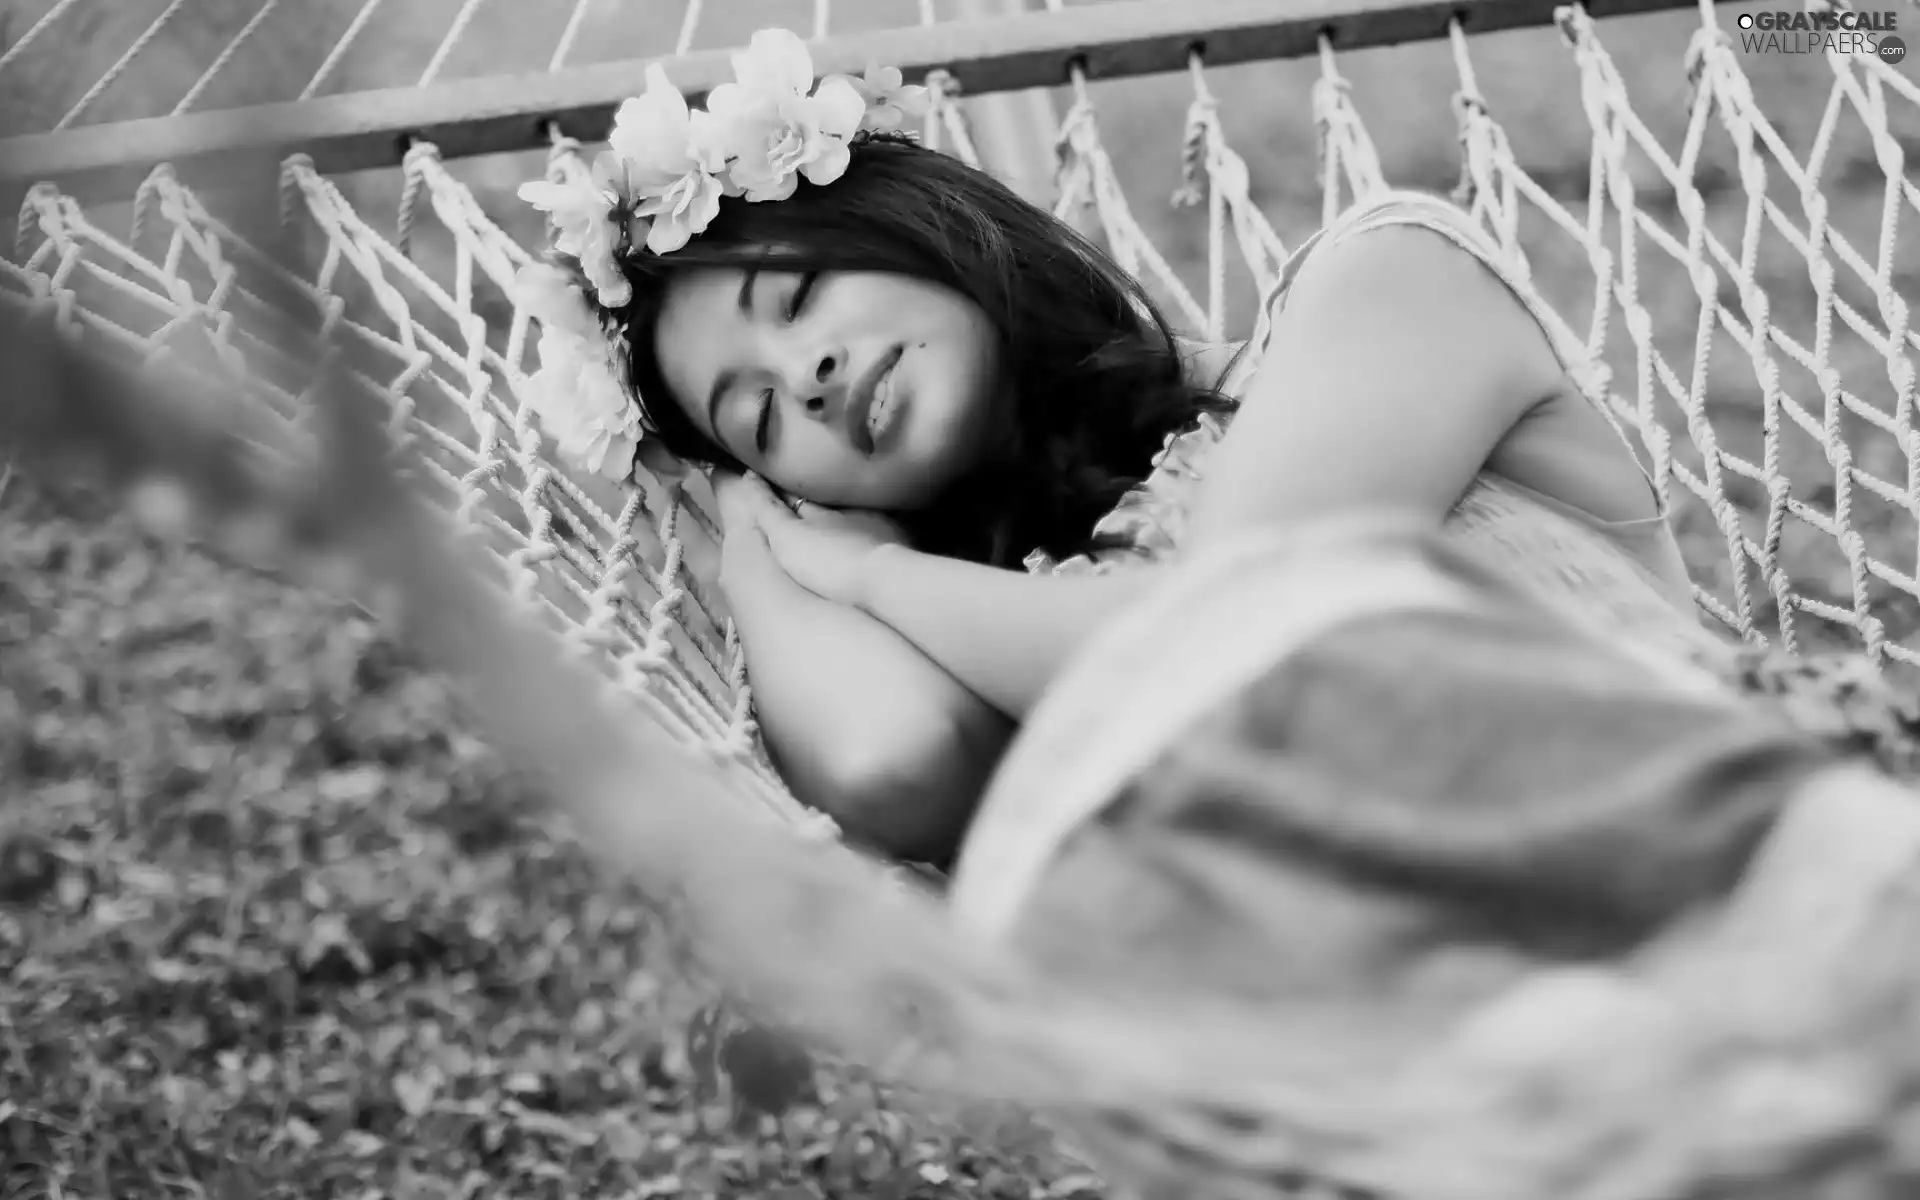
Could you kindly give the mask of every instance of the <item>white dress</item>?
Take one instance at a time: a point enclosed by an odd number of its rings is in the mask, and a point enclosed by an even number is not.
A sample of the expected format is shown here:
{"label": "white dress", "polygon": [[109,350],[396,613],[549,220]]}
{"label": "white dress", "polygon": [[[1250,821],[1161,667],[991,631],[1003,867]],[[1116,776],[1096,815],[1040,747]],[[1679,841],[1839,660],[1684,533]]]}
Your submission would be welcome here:
{"label": "white dress", "polygon": [[[1658,520],[1614,525],[1484,474],[1438,532],[1410,521],[1360,517],[1250,533],[1190,555],[1092,636],[1026,718],[963,845],[948,902],[964,932],[1008,944],[1067,987],[1124,1002],[1143,1022],[1107,1027],[1101,1063],[1130,1059],[1189,1076],[1184,1094],[1067,1113],[1066,1129],[1093,1161],[1218,1195],[1584,1195],[1628,1179],[1654,1189],[1821,1195],[1898,1191],[1884,1131],[1911,1117],[1913,1056],[1914,972],[1903,965],[1915,926],[1920,827],[1910,795],[1730,676],[1735,646],[1703,628],[1673,542]],[[1153,476],[1101,529],[1133,536],[1149,560],[1174,553],[1194,485],[1221,428],[1174,438]],[[1350,215],[1320,240],[1399,220],[1447,231],[1499,271],[1498,259],[1441,203],[1395,196]],[[1031,563],[1041,570],[1109,570],[1113,558]],[[1788,1184],[1758,1187],[1755,1160]]]}
{"label": "white dress", "polygon": [[[1154,625],[1138,609],[1081,656],[1028,719],[969,828],[955,871],[951,897],[958,919],[983,931],[1004,932],[1058,860],[1063,846],[1133,784],[1200,716],[1204,703],[1220,704],[1250,668],[1290,634],[1280,627],[1303,621],[1322,629],[1382,599],[1381,587],[1418,591],[1428,585],[1419,571],[1340,600],[1340,589],[1316,582],[1312,616],[1283,615],[1301,589],[1278,580],[1271,555],[1255,550],[1240,569],[1212,568],[1212,583],[1197,582],[1188,563],[1166,591],[1187,591],[1184,611],[1164,595],[1138,608],[1166,605]],[[1705,625],[1664,513],[1638,521],[1608,521],[1484,470],[1445,520],[1439,542],[1469,555],[1500,581],[1636,657],[1656,692],[1738,700],[1727,680],[1739,644]],[[1547,319],[1545,305],[1458,208],[1425,194],[1396,191],[1357,206],[1296,250],[1269,298],[1236,382],[1242,386],[1263,352],[1301,262],[1318,248],[1387,225],[1415,225],[1445,235],[1493,270],[1540,321],[1571,379],[1613,421],[1588,374],[1584,352]],[[1175,556],[1210,453],[1227,431],[1226,423],[1208,417],[1193,431],[1170,438],[1150,475],[1095,530],[1125,539],[1130,549],[1054,562],[1037,553],[1026,564],[1034,571],[1101,571]],[[1393,578],[1397,568],[1355,563],[1355,577]]]}

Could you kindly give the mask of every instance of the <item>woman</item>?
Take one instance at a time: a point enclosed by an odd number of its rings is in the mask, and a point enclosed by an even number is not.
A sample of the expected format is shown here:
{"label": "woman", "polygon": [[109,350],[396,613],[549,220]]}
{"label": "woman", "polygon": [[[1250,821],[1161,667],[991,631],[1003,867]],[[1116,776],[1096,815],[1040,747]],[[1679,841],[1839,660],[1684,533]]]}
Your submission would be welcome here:
{"label": "woman", "polygon": [[[1183,560],[1248,533],[1361,510],[1397,511],[1495,555],[1516,579],[1664,652],[1709,647],[1661,499],[1580,369],[1584,353],[1556,338],[1540,304],[1459,210],[1426,196],[1398,192],[1360,204],[1293,254],[1247,347],[1195,345],[1177,339],[1135,281],[1077,233],[981,172],[906,139],[862,126],[827,181],[701,197],[687,237],[656,251],[660,203],[645,246],[622,253],[596,312],[631,394],[644,398],[644,443],[714,468],[726,530],[721,581],[741,633],[763,734],[796,796],[838,816],[850,835],[904,859],[948,862],[1010,734],[1088,636]],[[740,162],[738,133],[712,133],[707,162]],[[735,116],[749,104],[722,89],[709,110]]]}

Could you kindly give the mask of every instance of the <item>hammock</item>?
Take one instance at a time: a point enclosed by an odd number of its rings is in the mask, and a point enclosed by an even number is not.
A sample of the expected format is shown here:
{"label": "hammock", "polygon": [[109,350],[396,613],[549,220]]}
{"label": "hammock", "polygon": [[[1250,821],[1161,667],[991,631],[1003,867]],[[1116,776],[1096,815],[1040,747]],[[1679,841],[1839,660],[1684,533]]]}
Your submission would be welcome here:
{"label": "hammock", "polygon": [[[1143,278],[1188,332],[1219,339],[1231,335],[1289,250],[1226,133],[1228,73],[1208,58],[1235,61],[1312,46],[1321,70],[1311,92],[1323,220],[1388,183],[1343,65],[1372,53],[1334,48],[1440,35],[1452,57],[1459,156],[1456,198],[1555,302],[1592,359],[1687,537],[1702,608],[1763,652],[1850,648],[1853,662],[1888,671],[1920,663],[1920,440],[1914,429],[1913,332],[1899,287],[1912,256],[1900,222],[1920,206],[1898,136],[1920,93],[1899,68],[1859,52],[1804,56],[1776,102],[1803,119],[1802,148],[1763,110],[1733,18],[1711,5],[1659,18],[1666,76],[1691,90],[1659,132],[1641,116],[1596,21],[1583,8],[1534,6],[1501,22],[1557,24],[1559,40],[1525,34],[1577,94],[1591,134],[1584,187],[1530,174],[1485,92],[1463,17],[1389,4],[1287,19],[1287,3],[1110,4],[1071,8],[1050,0],[1042,13],[920,31],[905,64],[933,87],[926,140],[979,163],[978,109],[935,50],[948,46],[990,85],[1033,82],[1005,64],[1071,30],[1083,48],[1065,59],[1067,109],[1057,131],[1056,213],[1093,224],[1121,265]],[[518,392],[529,360],[528,319],[509,300],[512,274],[533,256],[537,230],[508,234],[482,190],[462,179],[452,152],[493,149],[482,87],[468,87],[472,121],[409,142],[395,174],[342,181],[328,165],[365,166],[363,146],[298,118],[352,94],[324,95],[380,11],[365,0],[264,143],[308,129],[316,145],[283,158],[279,229],[244,229],[218,216],[170,162],[146,163],[170,144],[199,155],[256,134],[196,109],[285,13],[269,0],[202,65],[163,123],[91,124],[179,18],[174,0],[44,128],[0,146],[8,175],[27,184],[13,260],[0,264],[0,295],[53,310],[61,325],[135,357],[218,374],[246,367],[278,383],[279,416],[302,425],[303,366],[275,358],[275,321],[317,325],[352,364],[355,384],[388,403],[393,437],[413,447],[443,504],[491,546],[502,584],[673,736],[710,754],[804,837],[832,837],[833,823],[789,798],[754,735],[740,652],[712,583],[715,531],[703,486],[650,479],[625,489],[570,474],[548,456]],[[1093,82],[1103,61],[1119,75],[1159,62],[1184,63],[1188,94],[1175,209],[1205,253],[1197,281],[1163,254],[1121,182],[1127,173],[1104,144]],[[421,97],[445,97],[444,76],[488,6],[465,0],[417,78]],[[52,42],[81,0],[58,0],[0,56],[0,86]],[[556,87],[599,68],[567,66],[593,32],[588,3],[574,3],[547,64]],[[584,170],[581,146],[561,120],[539,123],[551,172]],[[700,70],[703,4],[692,0],[663,51]],[[835,32],[823,0],[810,7],[821,56],[869,44]],[[397,183],[397,220],[381,229],[354,199]],[[109,189],[138,170],[130,207]],[[914,15],[931,26],[937,6],[921,0]],[[74,173],[23,177],[66,161]]]}
{"label": "hammock", "polygon": [[[804,981],[808,1006],[857,1043],[948,1023],[990,1085],[1103,1117],[1107,1160],[1147,1183],[1250,1196],[1294,1191],[1315,1162],[1431,1196],[1618,1195],[1618,1175],[1540,1190],[1534,1163],[1513,1152],[1510,1097],[1493,1091],[1478,1110],[1437,1092],[1399,1108],[1274,1084],[1300,1076],[1262,1013],[1252,1028],[1152,1021],[1083,995],[1041,1007],[1032,980],[971,959],[930,905],[888,911],[847,880],[829,825],[788,799],[754,741],[739,655],[710,586],[714,532],[697,485],[610,489],[555,468],[516,396],[527,331],[504,286],[528,254],[432,141],[413,144],[395,176],[399,221],[386,233],[370,223],[324,141],[284,165],[281,230],[219,220],[172,167],[151,170],[121,213],[81,192],[166,144],[199,152],[207,140],[123,137],[94,167],[35,187],[26,199],[15,261],[0,267],[0,298],[42,310],[62,327],[138,361],[277,382],[274,416],[297,430],[327,392],[275,334],[289,317],[333,340],[352,385],[379,403],[443,506],[484,543],[505,590],[650,719],[625,735],[613,718],[536,712],[520,684],[547,669],[542,646],[508,637],[481,698],[556,760],[574,752],[585,799],[640,867],[662,878],[691,874],[744,900],[704,932],[773,985]],[[1851,663],[1896,672],[1917,661],[1912,395],[1898,220],[1920,197],[1904,177],[1895,106],[1920,94],[1886,63],[1835,54],[1816,96],[1778,98],[1819,117],[1803,152],[1761,114],[1723,14],[1704,7],[1684,58],[1694,86],[1677,152],[1637,117],[1594,23],[1578,10],[1555,12],[1593,137],[1585,201],[1523,169],[1473,70],[1479,49],[1449,13],[1375,6],[1376,41],[1439,32],[1457,67],[1461,202],[1570,313],[1669,498],[1691,539],[1702,607],[1764,651],[1849,646]],[[1326,20],[1263,17],[1267,40],[1225,27],[1263,5],[1198,1],[1179,6],[1118,4],[995,24],[1010,62],[1015,31],[1080,30],[1084,41],[1061,130],[1060,212],[1094,216],[1109,245],[1191,328],[1215,337],[1232,330],[1236,302],[1270,280],[1287,248],[1224,133],[1225,74],[1188,48],[1209,36],[1227,52],[1279,53]],[[1833,862],[1818,839],[1787,842],[1814,859],[1765,865],[1716,968],[1693,977],[1704,1050],[1827,999],[1822,972],[1892,891],[1878,887],[1920,841],[1907,794],[1876,781],[1839,779],[1795,810],[1853,823],[1875,861],[1842,865],[1840,895],[1800,896],[1794,884]],[[1488,1019],[1541,1034],[1574,1004],[1610,1036],[1549,1067],[1585,1081],[1608,1069],[1598,1114],[1655,1134],[1652,1165],[1691,1178],[1702,1144],[1739,1156],[1738,1135],[1831,1118],[1835,1088],[1763,1062],[1758,1092],[1713,1091],[1711,1066],[1677,1060],[1610,980],[1545,979]],[[1182,198],[1209,253],[1199,287],[1159,251],[1121,185],[1127,168],[1104,149],[1090,82],[1099,64],[1154,63],[1139,41],[1148,8],[1189,74]],[[1359,22],[1317,42],[1322,219],[1384,184],[1383,160],[1361,124],[1335,42],[1367,41]],[[788,829],[692,819],[683,807],[629,804],[635,779],[702,798],[723,789],[657,749],[667,737],[708,754],[822,853],[793,854]],[[55,136],[0,147],[6,170],[105,145],[72,127],[138,56],[130,53],[85,87]],[[977,159],[969,99],[938,73],[930,138]],[[1614,1127],[1543,1114],[1587,1141],[1527,1150],[1618,1164]],[[823,929],[881,934],[833,949],[835,968],[780,976],[779,954],[818,953]],[[1700,300],[1691,329],[1656,323],[1661,274]],[[269,0],[179,102],[186,111],[276,9]],[[1744,194],[1736,212],[1709,202],[1710,133]],[[1743,408],[1708,383],[1729,373],[1715,343],[1753,373],[1757,395]],[[431,84],[484,6],[467,0],[422,79]],[[1889,1063],[1912,1041],[1902,1017],[1870,1030]],[[976,26],[929,41],[990,62]],[[1842,219],[1864,173],[1873,221],[1864,233]],[[1569,260],[1593,277],[1585,298],[1542,265]],[[0,78],[27,59],[43,22],[0,55]],[[551,137],[552,170],[579,170],[577,144]],[[585,3],[575,5],[556,62],[582,37]],[[423,554],[387,563],[389,574],[432,574]],[[1675,1175],[1646,1176],[1647,1154],[1627,1164],[1650,1193]],[[674,48],[690,63],[696,2]],[[454,618],[432,633],[444,641],[476,636]],[[310,95],[344,54],[336,45],[305,90]],[[449,611],[479,602],[457,587],[442,590]],[[485,141],[449,125],[441,148]],[[45,22],[70,17],[80,0],[56,0]],[[444,271],[420,265],[434,244],[445,247]],[[348,34],[365,29],[379,1],[368,0]],[[1772,276],[1782,246],[1797,272]]]}

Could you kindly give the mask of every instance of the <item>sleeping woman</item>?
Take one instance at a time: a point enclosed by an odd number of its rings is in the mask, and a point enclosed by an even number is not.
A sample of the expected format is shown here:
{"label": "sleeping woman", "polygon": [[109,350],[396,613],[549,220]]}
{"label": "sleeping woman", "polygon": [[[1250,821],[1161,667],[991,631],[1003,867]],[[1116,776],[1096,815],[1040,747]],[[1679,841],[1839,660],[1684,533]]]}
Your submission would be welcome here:
{"label": "sleeping woman", "polygon": [[[901,859],[949,864],[1007,744],[1059,671],[1108,620],[1195,557],[1239,539],[1351,514],[1395,513],[1490,562],[1528,592],[1664,656],[1713,652],[1660,497],[1584,372],[1585,352],[1559,338],[1535,295],[1459,208],[1420,193],[1392,192],[1359,203],[1292,253],[1247,344],[1203,344],[1178,337],[1136,282],[1096,245],[983,172],[884,128],[871,115],[903,100],[868,81],[823,82],[812,144],[743,84],[690,115],[661,81],[621,115],[632,128],[681,128],[682,158],[650,176],[643,137],[616,135],[596,177],[606,226],[561,243],[566,280],[586,300],[648,449],[712,468],[725,530],[720,581],[743,641],[760,730],[796,797],[833,814],[852,838]],[[633,202],[677,169],[679,193]],[[858,126],[846,123],[840,83],[864,105]],[[764,35],[752,51],[770,57],[788,42]],[[832,107],[848,137],[820,135]],[[535,194],[560,219],[564,201]]]}

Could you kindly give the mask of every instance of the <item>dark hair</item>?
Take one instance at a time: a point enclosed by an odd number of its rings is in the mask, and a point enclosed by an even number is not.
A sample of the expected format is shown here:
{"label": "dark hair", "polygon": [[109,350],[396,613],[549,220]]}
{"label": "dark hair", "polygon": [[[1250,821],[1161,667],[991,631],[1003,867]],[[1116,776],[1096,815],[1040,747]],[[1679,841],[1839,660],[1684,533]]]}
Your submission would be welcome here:
{"label": "dark hair", "polygon": [[663,446],[684,460],[740,468],[731,456],[701,433],[670,396],[654,351],[656,322],[672,272],[694,266],[774,265],[787,270],[895,271],[947,286],[979,304],[1002,335],[1004,361],[1015,391],[1004,449],[922,509],[895,514],[919,549],[1009,567],[1036,547],[1057,558],[1096,548],[1093,525],[1146,476],[1168,436],[1194,426],[1203,413],[1227,413],[1235,403],[1216,388],[1189,383],[1173,331],[1137,281],[1079,232],[975,167],[896,135],[858,140],[844,176],[827,186],[802,183],[792,198],[772,204],[725,198],[717,218],[686,247],[669,255],[629,254],[622,260],[635,293],[628,306],[606,316],[625,338],[632,384],[649,399],[648,418]]}

